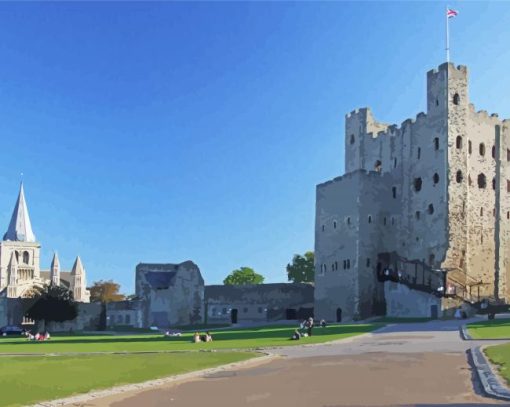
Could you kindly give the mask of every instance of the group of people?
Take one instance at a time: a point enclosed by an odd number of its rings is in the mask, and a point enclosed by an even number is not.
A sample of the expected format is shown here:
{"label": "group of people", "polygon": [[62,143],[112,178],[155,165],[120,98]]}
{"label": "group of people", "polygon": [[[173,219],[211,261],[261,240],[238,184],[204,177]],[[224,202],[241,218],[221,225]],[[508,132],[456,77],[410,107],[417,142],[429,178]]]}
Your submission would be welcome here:
{"label": "group of people", "polygon": [[25,334],[28,340],[31,341],[46,341],[50,339],[50,333],[47,331],[46,331],[42,333],[37,332],[35,335],[33,334],[29,331],[25,331]]}
{"label": "group of people", "polygon": [[[293,340],[298,340],[302,338],[303,337],[308,337],[312,336],[312,332],[314,327],[314,321],[312,317],[310,317],[302,322],[301,322],[300,326],[294,332],[291,338]],[[326,322],[323,318],[319,324],[323,329],[327,326]]]}
{"label": "group of people", "polygon": [[199,332],[195,332],[193,336],[192,342],[194,343],[205,342],[212,342],[213,339],[212,336],[208,330],[205,334],[200,334]]}

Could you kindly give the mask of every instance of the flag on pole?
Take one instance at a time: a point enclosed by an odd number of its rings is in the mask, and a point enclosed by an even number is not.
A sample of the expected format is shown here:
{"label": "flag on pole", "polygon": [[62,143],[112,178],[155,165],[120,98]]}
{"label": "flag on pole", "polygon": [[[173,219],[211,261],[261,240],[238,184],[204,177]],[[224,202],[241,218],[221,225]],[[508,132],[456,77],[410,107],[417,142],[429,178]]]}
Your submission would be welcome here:
{"label": "flag on pole", "polygon": [[456,17],[458,15],[458,11],[451,9],[447,9],[447,17],[450,18]]}

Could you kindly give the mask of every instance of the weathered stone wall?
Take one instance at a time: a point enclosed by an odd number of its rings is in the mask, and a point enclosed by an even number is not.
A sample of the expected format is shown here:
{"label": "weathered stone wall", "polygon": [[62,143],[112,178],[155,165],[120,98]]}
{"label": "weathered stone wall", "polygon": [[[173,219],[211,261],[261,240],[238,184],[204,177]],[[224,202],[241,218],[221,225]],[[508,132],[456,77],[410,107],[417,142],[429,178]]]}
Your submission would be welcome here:
{"label": "weathered stone wall", "polygon": [[314,293],[313,285],[305,283],[275,283],[271,284],[249,285],[236,286],[232,285],[213,285],[205,287],[205,299],[207,318],[207,323],[230,323],[232,310],[237,310],[237,322],[258,321],[267,321],[287,319],[287,310],[295,310],[296,316],[305,309],[310,313],[313,307]]}
{"label": "weathered stone wall", "polygon": [[441,299],[429,294],[415,290],[411,290],[405,285],[387,281],[384,284],[384,290],[386,301],[386,315],[390,317],[395,317],[408,318],[412,317],[425,318],[437,317],[441,316]]}
{"label": "weathered stone wall", "polygon": [[143,322],[144,327],[153,326],[164,328],[174,325],[185,325],[203,322],[204,281],[197,265],[190,261],[178,264],[139,264],[136,268],[136,294],[144,303]]}
{"label": "weathered stone wall", "polygon": [[142,300],[126,300],[124,301],[113,302],[106,304],[106,323],[108,327],[112,327],[120,325],[138,328],[144,328],[143,319],[143,315],[144,305]]}

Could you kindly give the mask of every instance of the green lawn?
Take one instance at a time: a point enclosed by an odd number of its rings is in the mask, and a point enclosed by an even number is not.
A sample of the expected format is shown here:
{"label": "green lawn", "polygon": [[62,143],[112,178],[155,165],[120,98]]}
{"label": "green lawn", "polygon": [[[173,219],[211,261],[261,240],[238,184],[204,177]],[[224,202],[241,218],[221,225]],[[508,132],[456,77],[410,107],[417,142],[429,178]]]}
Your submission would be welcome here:
{"label": "green lawn", "polygon": [[488,347],[483,351],[493,364],[497,365],[498,370],[502,377],[506,380],[507,384],[510,384],[510,344],[504,344]]}
{"label": "green lawn", "polygon": [[51,353],[74,352],[123,351],[185,351],[215,349],[240,349],[320,343],[349,337],[369,332],[381,326],[381,324],[355,324],[351,325],[332,325],[325,328],[316,327],[313,331],[313,336],[297,341],[289,340],[295,328],[287,326],[263,327],[259,328],[216,331],[212,332],[214,340],[210,343],[191,343],[192,332],[179,337],[165,337],[161,334],[155,335],[135,335],[57,336],[46,342],[29,342],[23,338],[14,338],[8,337],[0,339],[0,353]]}
{"label": "green lawn", "polygon": [[468,331],[473,339],[491,339],[506,338],[510,338],[510,319],[497,319],[493,320],[490,320],[473,323],[467,325]]}
{"label": "green lawn", "polygon": [[191,353],[128,355],[85,355],[73,357],[64,356],[12,357],[0,357],[0,406],[18,406],[87,392],[91,390],[111,387],[115,385],[134,383],[245,360],[257,356],[253,353],[243,352],[195,352]]}

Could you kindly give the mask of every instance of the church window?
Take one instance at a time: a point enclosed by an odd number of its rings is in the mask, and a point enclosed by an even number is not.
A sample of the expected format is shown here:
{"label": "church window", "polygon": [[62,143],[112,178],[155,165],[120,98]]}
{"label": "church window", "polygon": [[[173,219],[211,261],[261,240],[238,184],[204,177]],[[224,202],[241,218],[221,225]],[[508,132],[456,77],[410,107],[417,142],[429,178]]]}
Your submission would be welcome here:
{"label": "church window", "polygon": [[24,251],[23,254],[23,263],[28,265],[29,263],[29,253],[26,251]]}
{"label": "church window", "polygon": [[415,214],[416,219],[418,220],[420,219],[420,215],[421,215],[420,211],[416,211]]}
{"label": "church window", "polygon": [[479,152],[480,156],[484,156],[485,154],[485,147],[484,143],[480,143],[479,148]]}
{"label": "church window", "polygon": [[374,165],[374,168],[376,172],[381,172],[382,168],[382,162],[379,160],[377,160]]}
{"label": "church window", "polygon": [[456,147],[457,149],[461,149],[462,147],[462,138],[461,136],[457,136],[456,141]]}
{"label": "church window", "polygon": [[395,200],[396,197],[397,189],[396,187],[392,187],[392,195]]}
{"label": "church window", "polygon": [[453,97],[453,104],[455,105],[459,105],[460,101],[460,97],[458,93],[455,93]]}
{"label": "church window", "polygon": [[354,144],[355,142],[355,138],[354,134],[351,134],[350,139],[350,144]]}
{"label": "church window", "polygon": [[485,189],[486,187],[486,176],[482,173],[478,175],[478,187],[482,189]]}
{"label": "church window", "polygon": [[435,185],[436,184],[439,182],[439,176],[436,172],[433,177],[433,181]]}
{"label": "church window", "polygon": [[422,186],[422,179],[420,178],[415,178],[414,181],[414,187],[417,192],[421,190]]}
{"label": "church window", "polygon": [[472,143],[469,139],[468,144],[468,153],[471,154],[472,152]]}
{"label": "church window", "polygon": [[461,183],[463,179],[463,175],[461,170],[458,170],[456,174],[456,181],[457,183]]}
{"label": "church window", "polygon": [[434,212],[434,208],[433,204],[429,204],[428,207],[428,212],[429,214],[433,214]]}
{"label": "church window", "polygon": [[421,157],[421,149],[422,148],[418,147],[417,152],[417,158],[420,159]]}
{"label": "church window", "polygon": [[496,156],[496,150],[495,146],[492,146],[492,158],[495,158]]}
{"label": "church window", "polygon": [[434,138],[434,149],[437,150],[439,149],[439,138],[435,137],[437,138]]}

